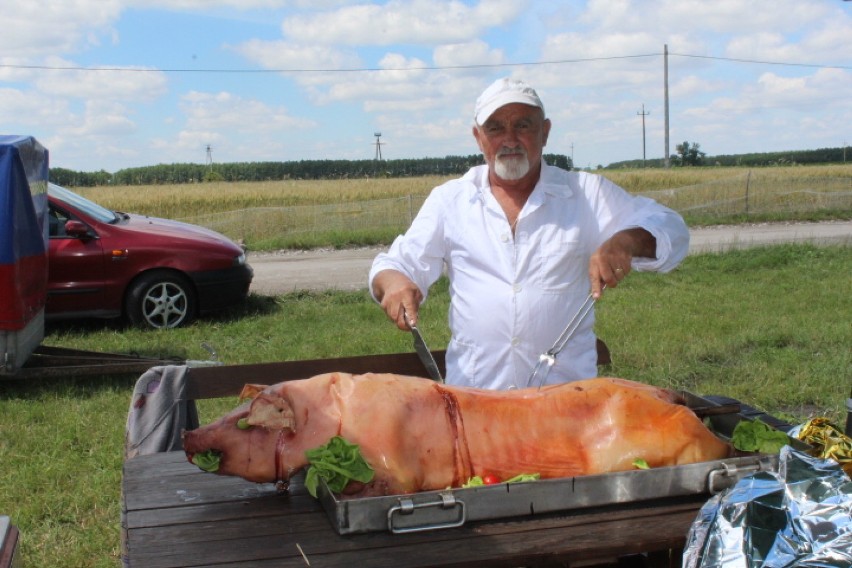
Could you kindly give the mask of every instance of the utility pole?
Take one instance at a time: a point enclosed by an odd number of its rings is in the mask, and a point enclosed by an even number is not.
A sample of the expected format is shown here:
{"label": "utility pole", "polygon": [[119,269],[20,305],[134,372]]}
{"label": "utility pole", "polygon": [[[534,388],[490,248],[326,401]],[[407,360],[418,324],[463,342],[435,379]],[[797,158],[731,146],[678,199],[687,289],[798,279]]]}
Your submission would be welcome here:
{"label": "utility pole", "polygon": [[645,112],[644,107],[644,102],[642,105],[642,111],[636,113],[642,117],[642,130],[643,152],[643,168],[645,168],[646,156],[646,139],[645,120],[645,116],[649,115],[651,111]]}
{"label": "utility pole", "polygon": [[[571,151],[571,167],[572,169],[576,169],[574,162],[574,144],[572,141],[570,145]],[[845,158],[844,161],[845,163]],[[845,148],[844,151],[845,152]],[[844,154],[845,157],[845,153]]]}
{"label": "utility pole", "polygon": [[375,160],[377,161],[382,160],[381,147],[382,143],[380,142],[381,132],[375,132],[374,135],[376,139],[375,146]]}
{"label": "utility pole", "polygon": [[664,44],[664,102],[665,136],[665,145],[664,164],[666,169],[670,168],[669,135],[669,101],[668,78],[668,53],[667,44]]}

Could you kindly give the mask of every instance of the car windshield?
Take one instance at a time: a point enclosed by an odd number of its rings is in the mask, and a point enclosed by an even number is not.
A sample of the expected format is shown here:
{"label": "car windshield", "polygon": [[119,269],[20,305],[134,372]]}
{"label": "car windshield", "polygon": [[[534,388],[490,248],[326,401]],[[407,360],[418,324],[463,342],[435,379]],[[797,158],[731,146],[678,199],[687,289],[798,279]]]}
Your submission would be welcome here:
{"label": "car windshield", "polygon": [[114,212],[75,193],[60,186],[50,183],[48,186],[48,194],[76,208],[103,223],[114,223],[118,217]]}

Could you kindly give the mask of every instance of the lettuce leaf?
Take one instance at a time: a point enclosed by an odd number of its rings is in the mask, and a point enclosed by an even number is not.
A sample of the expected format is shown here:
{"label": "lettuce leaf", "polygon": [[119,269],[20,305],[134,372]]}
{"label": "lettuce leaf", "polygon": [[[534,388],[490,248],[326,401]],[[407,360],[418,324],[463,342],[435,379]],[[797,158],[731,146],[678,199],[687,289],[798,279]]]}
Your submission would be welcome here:
{"label": "lettuce leaf", "polygon": [[512,483],[534,481],[540,479],[540,473],[533,473],[531,474],[520,474],[513,477],[505,481],[505,483]]}
{"label": "lettuce leaf", "polygon": [[782,447],[790,442],[789,438],[784,432],[774,429],[765,423],[759,420],[742,420],[736,426],[732,435],[731,441],[735,448],[742,451],[763,453],[768,454],[779,453]]}
{"label": "lettuce leaf", "polygon": [[191,460],[193,464],[200,468],[200,469],[209,473],[214,473],[218,470],[221,459],[221,453],[215,450],[208,450],[206,451],[200,452],[193,455]]}
{"label": "lettuce leaf", "polygon": [[[500,483],[513,483],[533,481],[540,479],[540,473],[534,473],[532,474],[520,474],[513,477]],[[476,487],[485,485],[483,478],[480,476],[474,476],[469,478],[467,482],[462,485],[462,488]]]}
{"label": "lettuce leaf", "polygon": [[471,487],[484,486],[484,479],[480,476],[474,476],[470,478],[466,483],[462,484],[462,488],[467,488]]}
{"label": "lettuce leaf", "polygon": [[316,497],[320,479],[324,480],[332,492],[339,493],[353,480],[368,484],[374,477],[374,472],[364,459],[358,445],[352,444],[339,436],[335,436],[325,445],[306,451],[306,456],[310,464],[306,473],[305,486],[311,496]]}

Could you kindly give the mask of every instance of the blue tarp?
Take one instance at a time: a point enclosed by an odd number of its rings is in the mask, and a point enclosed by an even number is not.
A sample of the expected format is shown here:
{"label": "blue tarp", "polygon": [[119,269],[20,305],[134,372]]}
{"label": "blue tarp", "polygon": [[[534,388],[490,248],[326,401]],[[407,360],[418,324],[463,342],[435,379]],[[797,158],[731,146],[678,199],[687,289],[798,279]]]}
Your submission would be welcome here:
{"label": "blue tarp", "polygon": [[0,135],[0,329],[20,329],[44,307],[46,297],[48,236],[46,219],[47,213],[48,151],[32,136]]}

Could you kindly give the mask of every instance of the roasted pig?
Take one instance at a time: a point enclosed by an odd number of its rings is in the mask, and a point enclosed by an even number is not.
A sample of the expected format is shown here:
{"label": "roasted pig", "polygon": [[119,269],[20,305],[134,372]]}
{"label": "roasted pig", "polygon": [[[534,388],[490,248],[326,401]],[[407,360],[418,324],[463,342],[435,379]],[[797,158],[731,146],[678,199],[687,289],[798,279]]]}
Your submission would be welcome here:
{"label": "roasted pig", "polygon": [[522,390],[497,391],[447,386],[426,379],[388,374],[353,375],[340,372],[250,389],[252,400],[210,425],[184,433],[184,448],[190,460],[198,453],[214,451],[218,457],[218,474],[239,476],[254,482],[283,482],[308,465],[305,452],[325,444],[335,435],[359,446],[363,456],[376,474],[368,484],[353,483],[344,493],[363,495],[400,494],[462,486],[470,477],[488,475],[504,480],[520,474],[539,474],[543,479],[632,470],[639,459],[652,468],[720,459],[730,454],[730,446],[716,437],[672,391],[621,379],[601,378]]}

